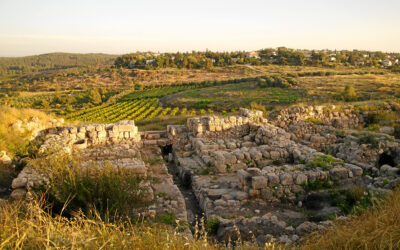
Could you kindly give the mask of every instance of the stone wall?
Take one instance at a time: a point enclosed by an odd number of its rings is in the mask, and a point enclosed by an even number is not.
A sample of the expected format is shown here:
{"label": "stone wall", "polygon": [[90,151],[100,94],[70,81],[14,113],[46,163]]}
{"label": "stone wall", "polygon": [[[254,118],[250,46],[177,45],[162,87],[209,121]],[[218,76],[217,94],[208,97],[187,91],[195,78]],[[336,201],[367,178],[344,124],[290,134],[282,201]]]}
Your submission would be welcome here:
{"label": "stone wall", "polygon": [[59,151],[71,152],[72,149],[84,149],[90,146],[113,144],[122,142],[137,143],[141,140],[138,130],[133,121],[121,121],[114,124],[94,124],[76,127],[65,127],[60,130],[62,131],[55,134],[51,134],[47,136],[45,141],[39,149],[39,153],[51,153]]}
{"label": "stone wall", "polygon": [[249,194],[249,197],[258,198],[268,201],[280,200],[284,198],[288,201],[294,202],[296,200],[296,196],[305,192],[305,188],[308,183],[312,183],[317,181],[321,182],[325,181],[329,183],[342,183],[347,184],[348,181],[352,182],[354,181],[363,174],[362,168],[351,164],[344,164],[346,165],[337,164],[329,170],[325,170],[318,168],[315,169],[309,168],[302,164],[296,165],[268,166],[261,170],[258,168],[249,168],[245,170],[239,170],[237,174],[239,181],[239,189]]}
{"label": "stone wall", "polygon": [[21,133],[28,133],[31,135],[31,139],[33,139],[38,136],[43,135],[48,132],[49,132],[48,129],[55,131],[57,127],[63,126],[64,122],[64,118],[56,119],[50,119],[49,121],[45,122],[44,122],[37,117],[30,117],[32,118],[22,120],[18,120],[11,125],[11,128],[15,131]]}
{"label": "stone wall", "polygon": [[169,144],[169,140],[168,138],[167,131],[166,130],[162,130],[160,131],[148,131],[138,133],[140,134],[143,145],[147,146],[145,145],[159,146],[163,147]]}
{"label": "stone wall", "polygon": [[288,109],[284,109],[275,114],[275,118],[270,120],[271,124],[273,124],[282,128],[286,129],[289,125],[297,123],[300,121],[305,121],[314,119],[316,121],[321,122],[326,125],[330,125],[336,128],[355,128],[361,124],[362,125],[364,121],[363,115],[355,111],[353,107],[350,106],[338,109],[336,106],[332,105],[330,106],[317,106],[299,107],[295,107]]}
{"label": "stone wall", "polygon": [[216,117],[218,116],[208,116],[197,118],[189,118],[187,121],[187,125],[189,132],[192,132],[195,137],[208,137],[213,138],[218,137],[223,138],[230,137],[239,137],[248,134],[251,125],[267,123],[267,119],[263,118],[263,113],[260,111],[253,111],[245,109],[240,109],[238,116]]}

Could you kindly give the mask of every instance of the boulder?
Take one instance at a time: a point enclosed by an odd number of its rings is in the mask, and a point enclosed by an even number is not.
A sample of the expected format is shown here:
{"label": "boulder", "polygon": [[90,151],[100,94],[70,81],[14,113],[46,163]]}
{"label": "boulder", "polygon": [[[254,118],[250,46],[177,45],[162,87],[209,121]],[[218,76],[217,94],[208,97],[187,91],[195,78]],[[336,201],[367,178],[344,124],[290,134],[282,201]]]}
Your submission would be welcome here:
{"label": "boulder", "polygon": [[7,154],[5,151],[0,151],[0,165],[8,165],[12,164],[12,160],[11,159]]}
{"label": "boulder", "polygon": [[346,168],[340,167],[335,167],[329,171],[331,179],[334,180],[338,180],[345,179],[349,177],[348,170]]}

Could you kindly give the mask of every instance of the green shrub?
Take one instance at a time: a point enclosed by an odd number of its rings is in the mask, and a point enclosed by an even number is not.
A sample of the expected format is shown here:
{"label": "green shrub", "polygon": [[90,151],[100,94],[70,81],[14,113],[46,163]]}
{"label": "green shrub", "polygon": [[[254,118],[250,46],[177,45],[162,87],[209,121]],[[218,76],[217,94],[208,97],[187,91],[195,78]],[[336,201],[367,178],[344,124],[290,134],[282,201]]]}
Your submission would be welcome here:
{"label": "green shrub", "polygon": [[373,134],[368,132],[369,133],[363,133],[365,134],[358,135],[358,143],[361,144],[366,144],[370,145],[371,148],[378,148],[379,146],[379,141],[377,136]]}
{"label": "green shrub", "polygon": [[332,186],[329,180],[324,180],[316,179],[315,181],[306,183],[307,182],[302,183],[301,185],[306,191],[315,190],[319,190],[323,188],[332,188]]}
{"label": "green shrub", "polygon": [[355,185],[346,190],[332,190],[330,194],[331,198],[332,205],[339,207],[344,214],[359,214],[366,209],[373,205],[372,198],[371,194],[367,192],[366,188],[363,186],[357,186]]}
{"label": "green shrub", "polygon": [[211,217],[207,219],[205,227],[207,232],[213,235],[216,235],[219,227],[220,223],[217,217]]}
{"label": "green shrub", "polygon": [[210,174],[210,168],[208,167],[204,169],[203,169],[198,173],[201,175],[206,175]]}
{"label": "green shrub", "polygon": [[315,118],[311,118],[305,121],[310,122],[317,125],[325,125],[323,124],[325,123],[320,120]]}
{"label": "green shrub", "polygon": [[381,112],[383,113],[378,113],[369,115],[366,122],[369,124],[390,124],[394,121],[399,119],[399,115],[395,112]]}
{"label": "green shrub", "polygon": [[170,213],[166,213],[165,215],[161,216],[160,221],[161,222],[168,225],[176,226],[177,224],[176,225],[176,220],[174,214]]}
{"label": "green shrub", "polygon": [[316,158],[309,162],[307,162],[306,166],[310,168],[321,168],[324,170],[328,170],[332,168],[335,162],[335,159],[330,155],[326,155],[324,156],[316,157]]}
{"label": "green shrub", "polygon": [[346,85],[346,86],[343,93],[343,99],[346,101],[353,101],[357,100],[357,95],[356,93],[353,85],[349,84],[350,85]]}
{"label": "green shrub", "polygon": [[373,132],[380,131],[378,130],[382,127],[378,124],[370,124],[366,129],[368,131]]}

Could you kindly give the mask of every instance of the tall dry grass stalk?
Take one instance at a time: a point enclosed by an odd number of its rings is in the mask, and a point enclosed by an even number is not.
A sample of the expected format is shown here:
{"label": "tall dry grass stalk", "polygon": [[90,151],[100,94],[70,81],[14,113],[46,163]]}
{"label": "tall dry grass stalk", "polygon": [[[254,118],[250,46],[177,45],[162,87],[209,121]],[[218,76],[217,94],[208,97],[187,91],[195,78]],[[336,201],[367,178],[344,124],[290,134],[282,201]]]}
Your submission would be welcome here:
{"label": "tall dry grass stalk", "polygon": [[[128,221],[124,221],[113,223],[105,223],[98,217],[94,219],[89,219],[82,214],[78,214],[74,217],[69,219],[61,216],[51,216],[48,210],[43,199],[38,199],[25,202],[20,202],[7,203],[0,208],[0,249],[111,249],[226,249],[225,245],[218,245],[208,240],[206,232],[198,233],[203,236],[193,238],[181,232],[177,229],[172,229],[169,225],[141,223],[134,224]],[[268,244],[263,247],[258,247],[254,245],[244,243],[242,244],[235,244],[235,249],[279,249],[272,244]]]}
{"label": "tall dry grass stalk", "polygon": [[323,234],[316,233],[310,236],[302,247],[302,249],[400,249],[400,189],[397,189],[388,200],[384,201],[378,205],[359,216],[353,218],[349,221],[341,224],[339,224],[332,229]]}

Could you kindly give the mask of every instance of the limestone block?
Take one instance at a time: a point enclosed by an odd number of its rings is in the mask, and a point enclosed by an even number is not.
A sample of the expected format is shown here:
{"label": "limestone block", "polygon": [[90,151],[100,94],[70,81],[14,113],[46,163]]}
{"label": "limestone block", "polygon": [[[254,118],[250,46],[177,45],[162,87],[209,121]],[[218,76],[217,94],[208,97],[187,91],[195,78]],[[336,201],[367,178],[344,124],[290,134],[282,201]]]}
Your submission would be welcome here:
{"label": "limestone block", "polygon": [[270,157],[272,160],[276,160],[280,159],[280,153],[277,151],[271,151],[270,153]]}
{"label": "limestone block", "polygon": [[308,179],[306,175],[301,173],[299,175],[298,173],[295,179],[295,184],[300,185],[304,183],[307,183],[308,181]]}
{"label": "limestone block", "polygon": [[348,169],[353,173],[353,176],[358,177],[362,175],[363,173],[363,172],[362,168],[352,164],[347,164],[346,162],[345,167]]}
{"label": "limestone block", "polygon": [[73,127],[69,129],[69,132],[72,134],[77,134],[78,131],[76,127]]}
{"label": "limestone block", "polygon": [[86,131],[91,132],[95,131],[95,127],[93,125],[89,125],[87,126],[86,127]]}
{"label": "limestone block", "polygon": [[284,173],[280,175],[280,183],[283,185],[289,185],[293,184],[293,178],[291,174],[289,173]]}
{"label": "limestone block", "polygon": [[25,197],[27,193],[26,189],[18,188],[20,189],[17,189],[13,190],[13,191],[10,196],[12,199],[16,199],[16,200],[25,198]]}
{"label": "limestone block", "polygon": [[79,133],[86,133],[86,127],[79,127],[78,130]]}
{"label": "limestone block", "polygon": [[25,177],[19,177],[15,178],[12,182],[12,185],[11,186],[13,189],[24,188],[26,185],[28,181],[29,180]]}
{"label": "limestone block", "polygon": [[238,178],[239,182],[240,183],[241,183],[245,185],[250,181],[252,177],[251,176],[247,171],[243,170],[238,170],[237,173]]}
{"label": "limestone block", "polygon": [[241,162],[240,162],[233,164],[231,167],[231,171],[237,171],[243,169],[247,169],[247,165]]}
{"label": "limestone block", "polygon": [[253,176],[251,181],[253,189],[263,189],[268,187],[268,178],[264,176]]}
{"label": "limestone block", "polygon": [[272,187],[278,184],[279,184],[280,180],[278,176],[274,173],[268,173],[267,175],[268,179],[268,183],[270,187]]}
{"label": "limestone block", "polygon": [[249,151],[252,161],[253,160],[258,161],[256,160],[261,160],[262,158],[262,153],[253,148],[252,147]]}
{"label": "limestone block", "polygon": [[104,130],[100,131],[97,132],[97,136],[99,139],[103,139],[107,137],[107,132]]}
{"label": "limestone block", "polygon": [[229,164],[230,165],[234,164],[238,161],[237,160],[234,154],[228,152],[224,152],[223,155],[225,159],[225,164]]}
{"label": "limestone block", "polygon": [[82,132],[79,132],[79,134],[78,132],[76,136],[78,140],[83,139],[86,137],[86,133]]}
{"label": "limestone block", "polygon": [[348,178],[348,170],[346,168],[340,167],[335,167],[329,171],[331,179],[333,180],[337,180],[344,179]]}
{"label": "limestone block", "polygon": [[95,139],[97,137],[97,133],[95,131],[92,131],[88,132],[88,137],[91,139]]}
{"label": "limestone block", "polygon": [[5,151],[1,151],[0,154],[0,165],[2,164],[6,165],[10,165],[12,162],[11,158],[9,157]]}
{"label": "limestone block", "polygon": [[261,174],[261,170],[258,168],[248,168],[247,171],[251,176],[260,176]]}

